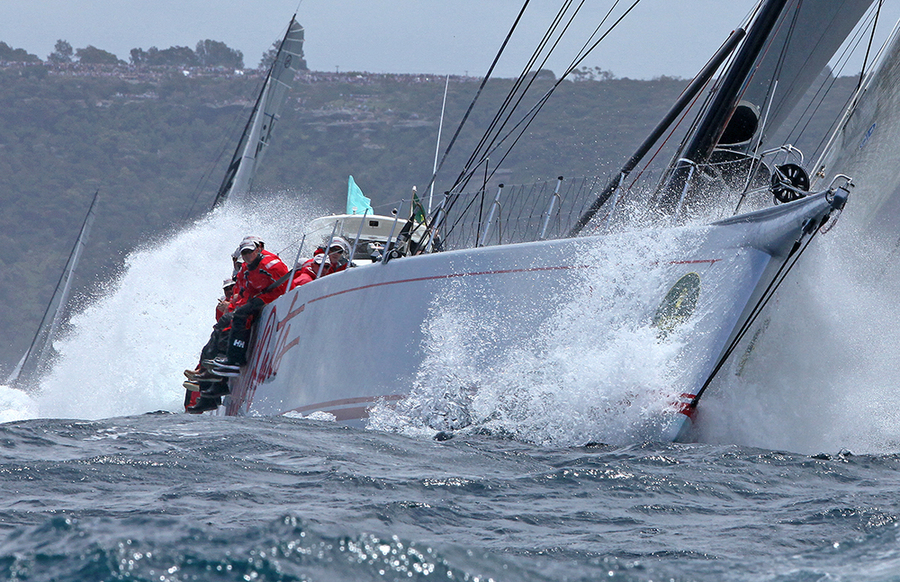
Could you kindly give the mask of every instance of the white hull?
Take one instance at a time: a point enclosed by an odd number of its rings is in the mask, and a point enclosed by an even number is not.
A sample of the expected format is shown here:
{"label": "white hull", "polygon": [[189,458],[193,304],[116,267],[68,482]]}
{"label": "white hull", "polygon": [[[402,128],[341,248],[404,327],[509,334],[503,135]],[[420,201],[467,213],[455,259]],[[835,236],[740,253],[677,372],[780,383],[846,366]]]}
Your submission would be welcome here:
{"label": "white hull", "polygon": [[[694,308],[666,341],[679,338],[678,371],[662,389],[666,405],[643,438],[674,441],[690,427],[691,402],[782,263],[809,220],[821,221],[831,208],[823,195],[816,196],[704,227],[689,227],[478,248],[403,258],[353,269],[318,280],[289,292],[265,308],[257,325],[250,360],[239,378],[232,381],[232,395],[226,399],[226,413],[231,415],[327,412],[341,422],[362,423],[377,402],[396,403],[411,393],[427,355],[441,349],[440,338],[427,333],[428,323],[453,305],[496,322],[499,313],[503,331],[491,339],[492,356],[527,346],[534,334],[554,318],[565,317],[565,307],[588,287],[614,286],[616,294],[629,296],[632,307],[617,324],[623,327],[651,327],[661,304],[679,281],[699,281],[699,297]],[[624,251],[641,247],[651,238],[659,256]],[[597,330],[598,336],[613,334],[618,330]],[[679,317],[664,325],[676,327]],[[605,390],[601,379],[596,391]]]}

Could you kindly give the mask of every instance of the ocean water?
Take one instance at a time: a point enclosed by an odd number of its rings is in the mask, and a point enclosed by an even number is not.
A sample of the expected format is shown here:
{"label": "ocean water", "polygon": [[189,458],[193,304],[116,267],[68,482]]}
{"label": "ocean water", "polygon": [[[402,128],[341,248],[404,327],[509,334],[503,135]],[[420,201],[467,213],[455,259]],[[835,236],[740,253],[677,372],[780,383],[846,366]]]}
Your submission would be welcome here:
{"label": "ocean water", "polygon": [[[396,425],[384,414],[369,428],[351,428],[316,418],[234,418],[182,414],[181,369],[192,367],[208,334],[220,283],[230,272],[229,253],[245,234],[257,234],[284,257],[293,258],[303,223],[318,212],[275,201],[246,209],[226,208],[127,257],[121,276],[78,309],[65,336],[55,343],[61,358],[31,393],[0,387],[0,580],[406,580],[875,581],[900,580],[900,418],[893,363],[900,332],[875,322],[896,321],[890,286],[880,290],[858,283],[859,262],[824,245],[821,259],[795,283],[803,303],[777,299],[750,364],[733,366],[701,404],[695,444],[648,443],[624,424],[606,444],[589,442],[598,427],[564,423],[596,387],[596,373],[636,350],[653,350],[642,362],[664,361],[671,349],[638,330],[592,355],[585,379],[573,373],[560,387],[577,398],[554,397],[555,410],[531,408],[530,399],[549,385],[512,375],[502,398],[525,411],[518,422],[459,430],[443,441],[407,415]],[[469,378],[472,343],[450,320],[431,322],[430,332],[446,338],[448,348],[422,376],[437,381],[448,370]],[[589,349],[591,324],[586,315],[547,336]],[[618,369],[620,383],[646,380],[649,366]],[[854,299],[847,309],[833,309],[847,295]]]}
{"label": "ocean water", "polygon": [[667,580],[900,580],[900,495],[899,455],[804,455],[730,445],[644,443],[625,446],[552,447],[531,445],[497,435],[469,434],[442,441],[350,428],[310,419],[197,417],[163,412],[93,421],[31,420],[0,424],[0,580],[508,580],[512,581]]}

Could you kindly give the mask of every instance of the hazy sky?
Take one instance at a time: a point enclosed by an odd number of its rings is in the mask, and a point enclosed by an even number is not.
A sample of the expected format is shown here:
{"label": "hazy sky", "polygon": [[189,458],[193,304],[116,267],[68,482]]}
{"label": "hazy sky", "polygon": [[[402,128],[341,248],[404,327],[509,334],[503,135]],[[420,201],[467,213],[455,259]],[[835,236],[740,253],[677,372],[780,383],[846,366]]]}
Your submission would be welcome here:
{"label": "hazy sky", "polygon": [[[242,51],[246,66],[256,66],[263,52],[281,35],[295,10],[306,34],[305,53],[310,69],[324,71],[353,71],[484,75],[520,8],[522,0],[301,0],[265,0],[0,0],[0,39],[16,48],[22,48],[45,59],[58,39],[66,39],[75,49],[91,45],[111,52],[127,62],[131,48],[186,46],[193,48],[199,40],[210,38]],[[621,77],[648,78],[664,74],[690,78],[734,29],[743,22],[756,0],[642,0],[615,32],[583,64],[609,70]],[[514,77],[524,65],[563,0],[532,0],[517,34],[494,75]],[[586,0],[567,49],[558,52],[567,56],[548,63],[548,68],[560,73],[615,0]],[[883,8],[880,38],[884,39],[900,14],[900,6]],[[621,0],[618,15],[633,1]]]}

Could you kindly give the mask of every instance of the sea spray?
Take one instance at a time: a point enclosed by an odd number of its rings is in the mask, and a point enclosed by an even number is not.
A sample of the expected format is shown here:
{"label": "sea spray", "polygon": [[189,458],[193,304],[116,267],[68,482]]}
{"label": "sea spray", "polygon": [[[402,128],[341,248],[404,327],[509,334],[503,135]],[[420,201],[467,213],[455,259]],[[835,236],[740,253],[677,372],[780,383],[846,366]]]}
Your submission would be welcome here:
{"label": "sea spray", "polygon": [[[687,379],[693,358],[692,344],[704,338],[691,336],[706,313],[699,311],[664,339],[643,309],[658,303],[671,283],[659,261],[668,256],[670,240],[657,235],[624,244],[583,249],[588,262],[601,267],[585,270],[582,279],[566,294],[547,293],[545,300],[556,305],[554,313],[533,330],[511,330],[509,314],[473,311],[465,293],[452,288],[434,304],[425,326],[425,357],[410,398],[392,410],[382,405],[372,413],[371,427],[410,434],[452,430],[490,430],[530,442],[560,446],[580,445],[587,442],[622,443],[652,438],[654,421],[680,388],[694,392],[706,377]],[[699,404],[695,437],[702,442],[729,443],[808,453],[849,449],[859,453],[893,451],[900,445],[900,390],[896,390],[900,321],[900,277],[883,266],[896,263],[895,251],[839,224],[837,229],[816,239],[730,357]],[[724,300],[729,286],[701,276],[703,297],[720,291]],[[728,302],[707,301],[720,307]]]}
{"label": "sea spray", "polygon": [[285,262],[293,261],[305,225],[319,213],[287,193],[245,203],[228,204],[180,230],[136,249],[127,256],[117,278],[97,285],[96,299],[79,309],[70,319],[67,333],[53,344],[60,354],[32,396],[0,395],[0,420],[44,417],[93,419],[136,414],[157,410],[180,411],[184,395],[182,369],[193,368],[213,326],[216,301],[221,295],[222,281],[232,274],[231,255],[240,240],[249,233],[262,237],[267,249],[280,253]]}
{"label": "sea spray", "polygon": [[[379,405],[371,413],[370,427],[412,434],[452,430],[490,430],[526,441],[557,446],[583,445],[588,442],[622,443],[638,441],[660,432],[660,423],[671,421],[673,400],[680,391],[678,366],[685,335],[690,333],[690,322],[663,338],[651,314],[671,284],[667,262],[673,244],[683,244],[693,236],[697,245],[703,238],[686,230],[680,240],[654,236],[610,238],[604,246],[585,246],[571,258],[575,264],[601,265],[581,272],[565,290],[547,290],[540,305],[525,305],[526,312],[512,314],[488,307],[492,298],[464,286],[478,283],[457,279],[434,303],[424,327],[424,356],[411,397],[394,407]],[[542,307],[550,310],[535,327],[522,326],[520,322],[539,319]],[[478,295],[479,310],[474,312],[469,296]]]}
{"label": "sea spray", "polygon": [[[425,356],[410,398],[393,410],[383,405],[373,410],[371,428],[432,435],[436,430],[487,429],[526,441],[567,446],[595,442],[619,443],[641,440],[679,389],[691,319],[663,339],[649,312],[628,326],[634,310],[656,305],[671,284],[657,262],[671,251],[668,239],[651,237],[607,247],[582,249],[584,263],[607,266],[583,271],[577,285],[547,292],[542,305],[526,306],[535,313],[508,314],[498,309],[473,310],[456,279],[433,305],[428,319],[423,322]],[[900,350],[900,330],[896,329],[898,286],[890,271],[873,267],[890,261],[889,249],[823,236],[811,247],[700,404],[697,437],[703,442],[723,442],[807,452],[848,448],[857,452],[895,450],[900,440],[900,397],[896,388],[896,355]],[[230,273],[229,255],[244,234],[258,234],[287,261],[292,260],[305,223],[316,214],[283,197],[239,208],[228,207],[128,255],[120,276],[106,285],[100,296],[72,317],[67,335],[55,343],[61,355],[34,395],[0,387],[0,421],[45,417],[100,418],[182,408],[181,369],[193,366],[210,329],[222,279]],[[545,315],[535,327],[513,324],[518,319],[533,319]],[[621,268],[639,263],[642,269]]]}
{"label": "sea spray", "polygon": [[700,440],[707,442],[730,443],[810,453],[848,449],[856,453],[895,451],[900,443],[900,392],[897,388],[898,358],[900,351],[900,302],[900,283],[894,271],[883,267],[896,262],[891,250],[839,223],[835,231],[819,237],[781,288],[715,386],[700,402],[698,422]]}
{"label": "sea spray", "polygon": [[0,386],[0,423],[22,420],[33,418],[33,411],[36,405],[35,399],[30,395],[24,391],[6,386]]}

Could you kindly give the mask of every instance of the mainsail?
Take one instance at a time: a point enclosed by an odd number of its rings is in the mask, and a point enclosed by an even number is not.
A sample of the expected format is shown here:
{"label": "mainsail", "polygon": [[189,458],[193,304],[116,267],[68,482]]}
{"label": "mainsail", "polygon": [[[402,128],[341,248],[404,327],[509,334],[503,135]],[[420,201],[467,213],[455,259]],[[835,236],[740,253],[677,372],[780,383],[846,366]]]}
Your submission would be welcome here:
{"label": "mainsail", "polygon": [[742,102],[750,104],[759,111],[761,116],[757,139],[764,142],[766,135],[771,135],[777,130],[872,4],[874,0],[827,0],[823,1],[791,0],[785,9],[767,50],[760,58],[741,98]]}
{"label": "mainsail", "polygon": [[78,237],[58,282],[52,298],[46,309],[39,327],[30,346],[7,379],[7,384],[16,387],[22,387],[33,381],[44,369],[49,362],[53,354],[52,342],[59,328],[70,291],[74,272],[76,268],[85,245],[95,218],[95,208],[99,193],[99,190],[94,196]]}
{"label": "mainsail", "polygon": [[249,192],[255,172],[270,141],[271,135],[294,79],[295,74],[303,65],[302,47],[304,36],[304,28],[292,17],[290,24],[267,74],[264,84],[213,203],[213,207],[220,205],[232,194],[240,195]]}

